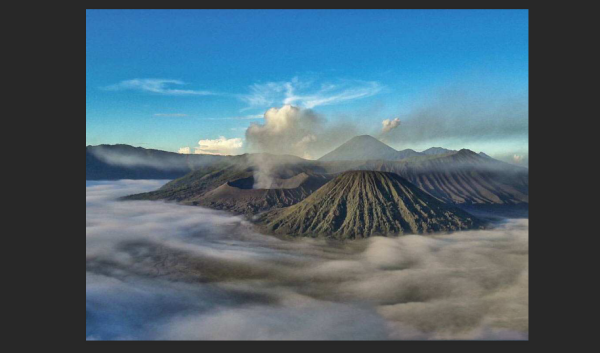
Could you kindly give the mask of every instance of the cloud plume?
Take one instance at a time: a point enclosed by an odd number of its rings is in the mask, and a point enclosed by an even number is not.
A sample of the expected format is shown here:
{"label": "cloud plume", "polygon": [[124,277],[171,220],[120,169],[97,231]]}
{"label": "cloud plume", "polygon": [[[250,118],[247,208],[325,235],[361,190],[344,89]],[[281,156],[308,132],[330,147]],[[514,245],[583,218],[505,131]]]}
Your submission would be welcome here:
{"label": "cloud plume", "polygon": [[528,339],[528,220],[512,220],[491,230],[462,232],[436,236],[406,236],[395,238],[376,237],[364,241],[337,243],[307,239],[291,242],[259,234],[244,220],[225,213],[199,208],[159,202],[116,202],[118,196],[156,189],[164,183],[157,181],[86,183],[86,339],[174,339]]}
{"label": "cloud plume", "polygon": [[263,152],[277,154],[288,154],[307,159],[317,158],[342,144],[359,133],[358,129],[353,124],[347,123],[331,124],[322,116],[310,109],[305,109],[285,104],[282,108],[271,108],[265,114],[264,123],[253,123],[246,131],[247,148],[249,152]]}
{"label": "cloud plume", "polygon": [[290,105],[286,105],[281,108],[272,108],[267,111],[264,116],[264,124],[254,123],[250,125],[246,132],[246,138],[250,149],[262,152],[273,152],[284,154],[305,155],[310,149],[308,143],[316,138],[313,133],[321,128],[324,123],[324,119],[320,116],[310,110],[304,110]]}

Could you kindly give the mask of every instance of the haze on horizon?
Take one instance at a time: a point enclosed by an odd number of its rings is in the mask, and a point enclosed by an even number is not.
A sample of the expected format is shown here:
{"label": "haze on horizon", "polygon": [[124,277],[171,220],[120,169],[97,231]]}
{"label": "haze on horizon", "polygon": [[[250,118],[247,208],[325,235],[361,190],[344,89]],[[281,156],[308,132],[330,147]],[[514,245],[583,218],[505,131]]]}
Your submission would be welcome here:
{"label": "haze on horizon", "polygon": [[517,165],[528,166],[528,11],[522,11],[240,11],[87,11],[86,16],[86,145],[120,143],[181,153],[238,154],[249,152],[287,153],[314,160],[356,135],[371,134],[396,149],[423,150],[433,146],[454,149],[468,148]]}

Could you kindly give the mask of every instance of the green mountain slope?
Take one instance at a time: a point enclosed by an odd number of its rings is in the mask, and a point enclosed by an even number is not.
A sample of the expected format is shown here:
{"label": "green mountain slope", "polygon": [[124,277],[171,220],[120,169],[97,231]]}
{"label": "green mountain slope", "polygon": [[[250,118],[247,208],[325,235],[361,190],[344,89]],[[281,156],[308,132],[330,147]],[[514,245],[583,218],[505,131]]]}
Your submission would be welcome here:
{"label": "green mountain slope", "polygon": [[481,221],[469,214],[450,205],[445,204],[424,192],[404,178],[392,173],[365,171],[352,171],[344,173],[328,183],[303,201],[293,206],[272,211],[260,216],[258,221],[266,232],[288,236],[329,237],[340,239],[349,239],[364,238],[376,235],[394,235],[416,233],[428,233],[438,231],[448,231],[478,228],[484,225]]}

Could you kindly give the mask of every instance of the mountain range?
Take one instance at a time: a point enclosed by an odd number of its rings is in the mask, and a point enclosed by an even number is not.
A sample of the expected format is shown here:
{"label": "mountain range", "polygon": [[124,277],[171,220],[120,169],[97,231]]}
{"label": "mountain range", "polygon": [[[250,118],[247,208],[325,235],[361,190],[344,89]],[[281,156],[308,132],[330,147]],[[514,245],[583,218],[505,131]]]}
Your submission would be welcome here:
{"label": "mountain range", "polygon": [[357,136],[348,141],[329,153],[320,158],[319,161],[327,162],[330,161],[357,161],[376,160],[397,161],[413,157],[435,155],[445,154],[453,151],[438,147],[431,148],[421,152],[417,152],[411,149],[407,149],[400,151],[396,150],[377,139],[368,135]]}
{"label": "mountain range", "polygon": [[[174,179],[179,178],[197,169],[228,160],[235,160],[235,156],[183,154],[143,148],[120,144],[121,145],[112,145],[86,146],[86,180],[152,179]],[[370,136],[364,135],[353,138],[333,151],[320,158],[321,162],[380,160],[389,161],[398,161],[413,157],[420,157],[440,155],[457,152],[439,147],[435,147],[419,152],[409,149],[398,151]],[[482,153],[482,156],[490,157]]]}
{"label": "mountain range", "polygon": [[[182,155],[127,146],[86,147],[86,178],[124,175],[149,178],[174,179],[158,190],[148,193],[126,196],[123,200],[164,200],[228,211],[245,215],[256,222],[265,232],[295,236],[321,236],[342,239],[353,239],[376,235],[418,233],[478,228],[486,223],[471,214],[485,209],[504,210],[528,209],[528,169],[511,165],[466,149],[454,151],[437,147],[421,152],[409,150],[398,151],[369,136],[357,136],[317,161],[291,156],[264,154],[248,154],[233,156]],[[402,158],[402,153],[411,157]]]}

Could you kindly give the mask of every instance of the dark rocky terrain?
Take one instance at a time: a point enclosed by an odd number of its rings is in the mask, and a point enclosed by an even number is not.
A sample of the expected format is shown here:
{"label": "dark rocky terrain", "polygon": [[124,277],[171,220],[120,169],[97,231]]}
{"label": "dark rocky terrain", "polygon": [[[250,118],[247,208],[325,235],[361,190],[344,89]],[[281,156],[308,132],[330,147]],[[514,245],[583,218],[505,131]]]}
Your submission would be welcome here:
{"label": "dark rocky terrain", "polygon": [[[279,156],[263,154],[261,155],[245,155],[233,157],[225,161],[213,164],[190,173],[181,178],[168,183],[160,189],[153,192],[128,196],[123,200],[160,200],[175,201],[183,204],[208,207],[215,209],[231,211],[237,214],[252,215],[275,208],[286,207],[301,201],[322,186],[332,178],[324,169],[315,164],[293,156]],[[269,178],[270,184],[268,188],[263,187],[257,188],[256,184],[257,180],[263,173]],[[268,167],[257,167],[262,164],[270,165]]]}
{"label": "dark rocky terrain", "polygon": [[212,190],[205,193],[201,196],[197,196],[183,202],[185,204],[208,207],[217,209],[230,211],[239,214],[254,215],[260,212],[267,211],[276,208],[284,208],[295,204],[305,199],[331,179],[326,175],[302,173],[288,179],[275,179],[274,182],[279,184],[274,187],[267,189],[253,189],[254,177],[252,176],[228,182]]}

